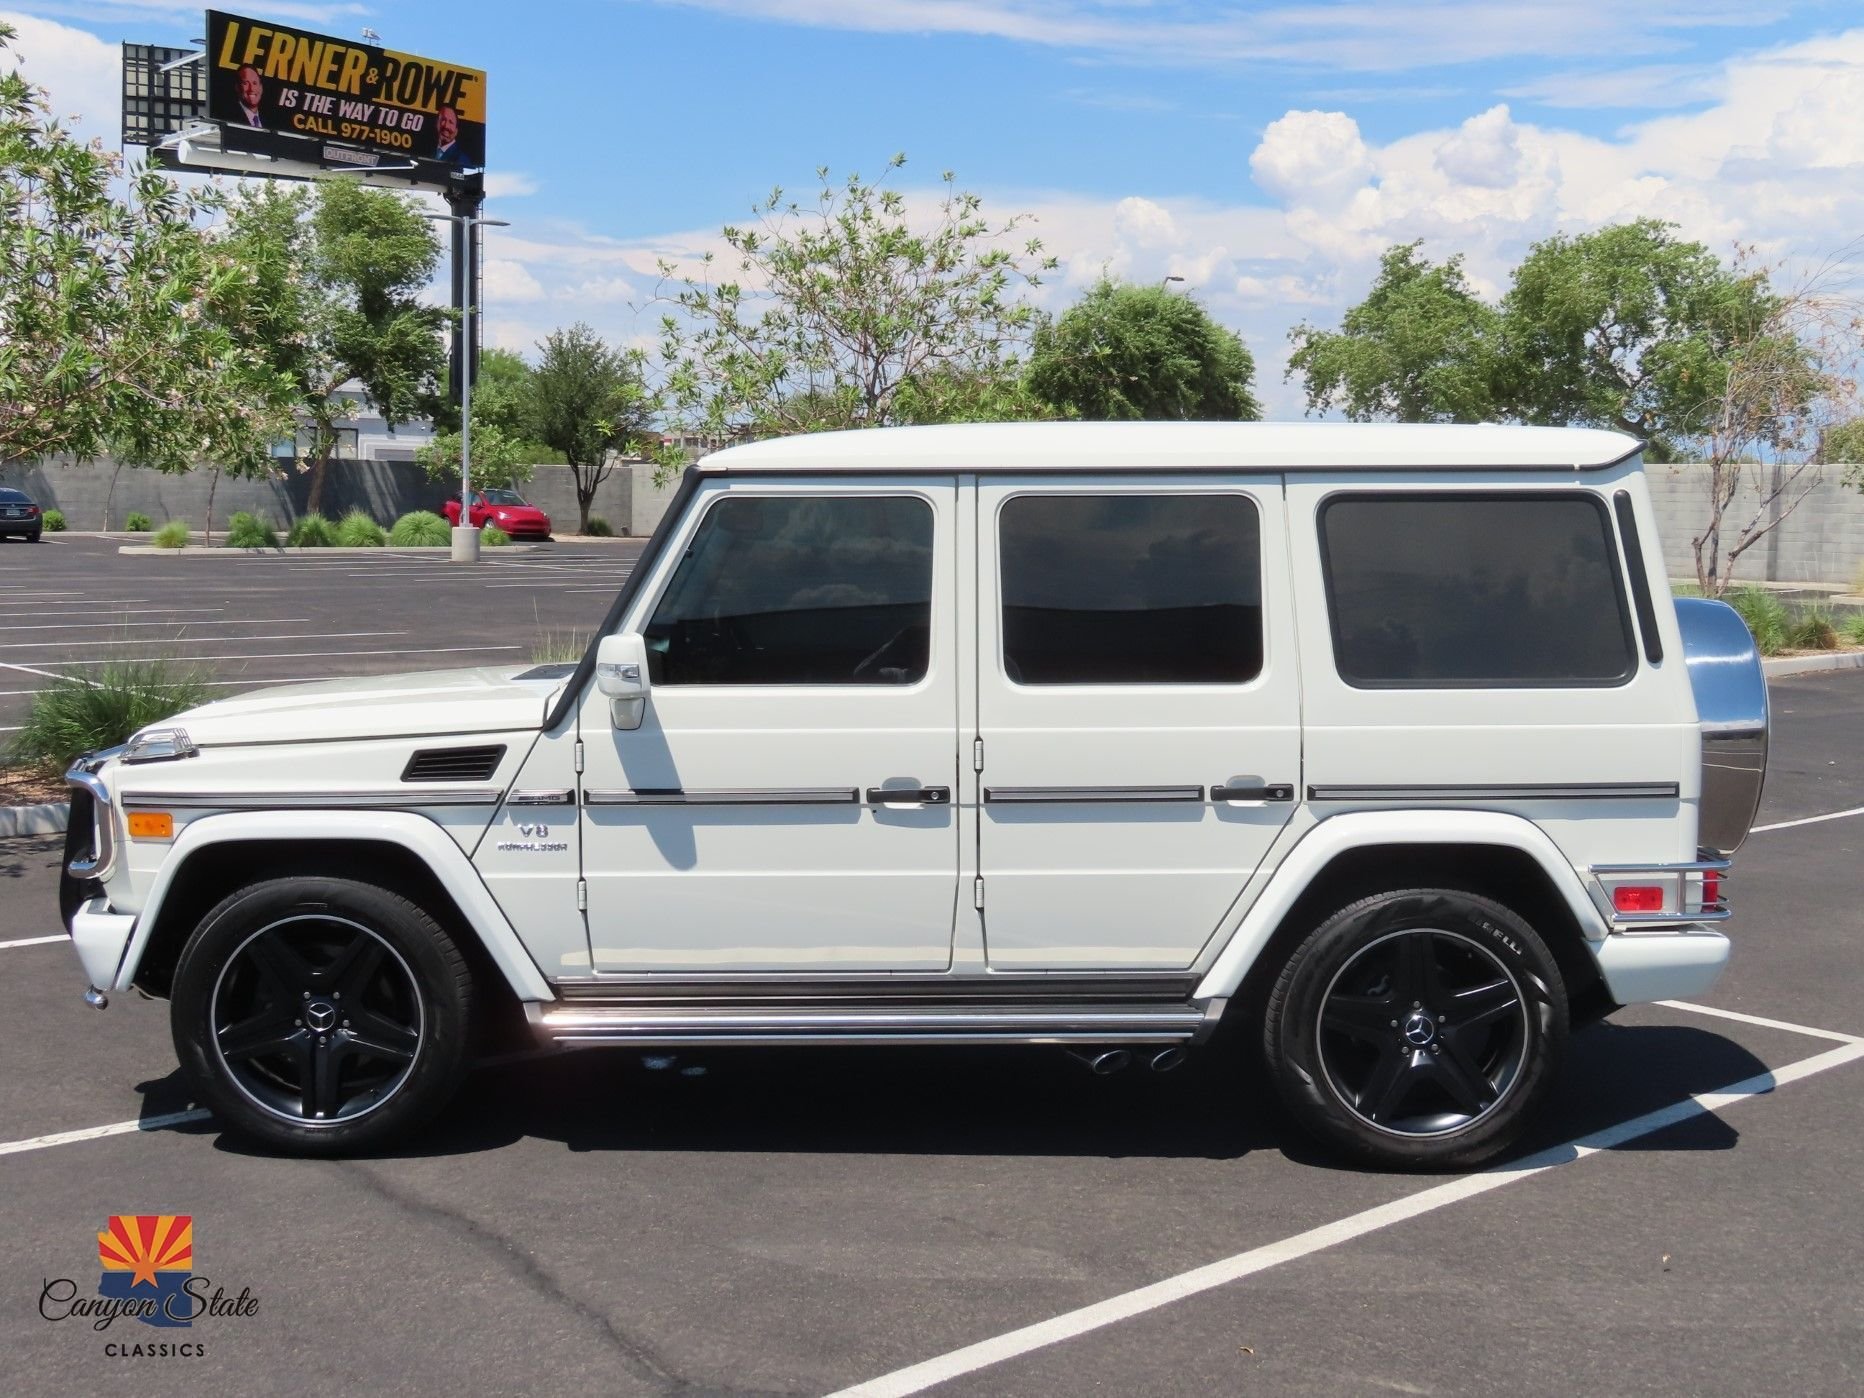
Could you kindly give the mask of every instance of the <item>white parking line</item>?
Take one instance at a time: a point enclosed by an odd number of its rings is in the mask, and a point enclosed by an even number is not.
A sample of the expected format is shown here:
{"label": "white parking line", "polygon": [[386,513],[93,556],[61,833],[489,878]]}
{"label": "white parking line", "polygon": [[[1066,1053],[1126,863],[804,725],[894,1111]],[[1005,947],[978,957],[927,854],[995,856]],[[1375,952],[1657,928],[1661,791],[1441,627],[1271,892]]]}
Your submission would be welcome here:
{"label": "white parking line", "polygon": [[[111,621],[38,623],[23,625],[11,625],[0,621],[0,631],[43,630],[71,631],[82,629],[120,629],[158,627],[214,627],[301,624],[311,619],[305,618],[268,619],[246,619],[205,618],[168,621]],[[86,645],[95,643],[87,640]]]}
{"label": "white parking line", "polygon": [[[0,669],[13,670],[55,680],[63,680],[71,678],[81,678],[66,675],[25,665],[0,661]],[[83,682],[95,685],[95,682],[86,680]]]}
{"label": "white parking line", "polygon": [[1842,1043],[1864,1044],[1864,1037],[1767,1018],[1687,1001],[1666,1000],[1654,1002],[1667,1008],[1705,1015]]}
{"label": "white parking line", "polygon": [[210,1113],[197,1107],[191,1110],[48,1135],[0,1144],[0,1156],[143,1131],[154,1131],[209,1119]]}
{"label": "white parking line", "polygon": [[1851,1043],[1639,1116],[1519,1161],[1455,1180],[1029,1326],[947,1353],[842,1390],[830,1398],[899,1398],[1116,1323],[1566,1165],[1864,1057],[1864,1043]]}
{"label": "white parking line", "polygon": [[1749,834],[1757,834],[1864,815],[1864,806],[1841,811],[1754,827],[1750,830]]}
{"label": "white parking line", "polygon": [[[304,652],[240,653],[225,655],[162,657],[174,663],[229,662],[280,658],[284,659],[362,656],[474,653],[521,650],[522,645],[499,645],[359,650],[335,650]],[[66,665],[101,665],[119,663],[109,659],[54,661]],[[44,671],[32,671],[55,679],[65,677]],[[29,667],[10,666],[0,661],[0,667],[22,669]],[[255,683],[266,683],[265,679],[255,677]]]}
{"label": "white parking line", "polygon": [[62,935],[51,935],[38,937],[12,940],[0,942],[0,949],[6,949],[49,944],[57,942],[69,942],[69,937]]}

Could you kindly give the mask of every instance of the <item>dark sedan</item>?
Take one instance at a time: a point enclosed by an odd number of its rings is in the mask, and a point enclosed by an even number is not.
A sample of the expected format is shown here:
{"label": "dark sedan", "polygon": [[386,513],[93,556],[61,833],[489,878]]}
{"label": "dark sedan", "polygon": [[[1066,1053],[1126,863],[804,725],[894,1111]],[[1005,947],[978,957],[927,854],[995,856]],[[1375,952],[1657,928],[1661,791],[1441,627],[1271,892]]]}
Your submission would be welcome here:
{"label": "dark sedan", "polygon": [[43,529],[43,516],[39,505],[24,493],[13,489],[0,487],[0,539],[14,534],[23,536],[30,542],[39,542]]}

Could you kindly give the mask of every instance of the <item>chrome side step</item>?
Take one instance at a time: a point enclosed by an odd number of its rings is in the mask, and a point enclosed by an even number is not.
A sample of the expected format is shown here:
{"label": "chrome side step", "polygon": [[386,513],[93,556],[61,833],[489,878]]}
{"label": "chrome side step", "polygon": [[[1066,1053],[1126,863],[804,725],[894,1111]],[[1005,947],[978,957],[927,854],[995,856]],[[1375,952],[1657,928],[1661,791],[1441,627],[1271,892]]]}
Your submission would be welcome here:
{"label": "chrome side step", "polygon": [[631,1004],[601,1005],[586,1001],[525,1006],[533,1028],[545,1042],[566,1046],[602,1044],[772,1046],[790,1044],[884,1045],[1077,1044],[1174,1044],[1202,1040],[1214,1027],[1224,1001],[1201,1004],[1060,1007],[989,1004],[888,1009],[819,1007],[803,1008],[682,1007],[674,1009]]}

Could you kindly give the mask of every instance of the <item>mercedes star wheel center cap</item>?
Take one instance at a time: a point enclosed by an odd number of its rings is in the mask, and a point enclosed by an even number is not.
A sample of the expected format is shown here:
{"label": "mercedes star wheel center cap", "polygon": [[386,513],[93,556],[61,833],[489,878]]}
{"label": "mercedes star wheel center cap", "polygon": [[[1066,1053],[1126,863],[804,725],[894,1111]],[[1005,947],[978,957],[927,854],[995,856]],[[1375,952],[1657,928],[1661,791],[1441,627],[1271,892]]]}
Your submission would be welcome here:
{"label": "mercedes star wheel center cap", "polygon": [[1429,1045],[1436,1037],[1436,1025],[1430,1016],[1419,1011],[1411,1014],[1403,1023],[1402,1032],[1406,1041],[1413,1046],[1421,1048]]}
{"label": "mercedes star wheel center cap", "polygon": [[308,1005],[305,1011],[306,1023],[315,1031],[324,1032],[334,1027],[337,1019],[337,1012],[332,1004],[322,1001],[315,1001]]}

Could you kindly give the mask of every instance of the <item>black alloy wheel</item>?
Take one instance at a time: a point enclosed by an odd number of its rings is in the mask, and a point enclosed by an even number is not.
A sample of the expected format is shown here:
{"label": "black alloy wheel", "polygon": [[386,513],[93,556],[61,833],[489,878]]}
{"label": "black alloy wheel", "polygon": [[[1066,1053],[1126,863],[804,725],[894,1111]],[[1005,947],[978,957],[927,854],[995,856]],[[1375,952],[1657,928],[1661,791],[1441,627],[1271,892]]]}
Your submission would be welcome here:
{"label": "black alloy wheel", "polygon": [[233,1083],[258,1107],[293,1122],[350,1121],[380,1107],[399,1090],[413,1070],[421,1050],[423,1013],[418,987],[407,964],[381,936],[358,923],[325,914],[294,915],[254,931],[222,967],[211,1010],[215,1050]]}
{"label": "black alloy wheel", "polygon": [[473,991],[464,959],[445,931],[423,910],[391,890],[349,880],[299,876],[269,880],[237,891],[206,915],[181,954],[175,973],[171,1019],[178,1057],[199,1098],[230,1128],[296,1154],[334,1155],[377,1144],[423,1121],[450,1097],[465,1066]]}
{"label": "black alloy wheel", "polygon": [[1519,1081],[1529,1041],[1527,1001],[1509,968],[1481,945],[1459,934],[1431,927],[1390,933],[1360,951],[1335,976],[1320,1004],[1317,1036],[1320,1061],[1328,1086],[1357,1117],[1377,1129],[1407,1136],[1436,1136],[1468,1127],[1498,1108]]}
{"label": "black alloy wheel", "polygon": [[1474,1166],[1502,1152],[1520,1135],[1553,1083],[1569,1026],[1566,994],[1556,962],[1539,936],[1517,913],[1490,899],[1455,889],[1412,889],[1377,894],[1338,911],[1307,935],[1281,969],[1268,999],[1263,1024],[1265,1056],[1281,1096],[1303,1127],[1367,1160],[1403,1168],[1441,1169]]}

